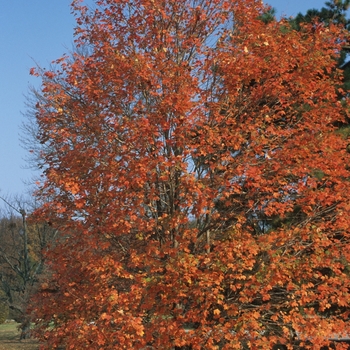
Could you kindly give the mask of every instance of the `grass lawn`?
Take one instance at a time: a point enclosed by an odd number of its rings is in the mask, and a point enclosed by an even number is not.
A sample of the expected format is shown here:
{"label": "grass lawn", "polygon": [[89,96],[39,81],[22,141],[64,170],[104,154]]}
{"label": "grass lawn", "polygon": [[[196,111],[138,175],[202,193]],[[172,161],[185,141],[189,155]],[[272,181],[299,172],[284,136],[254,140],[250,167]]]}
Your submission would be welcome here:
{"label": "grass lawn", "polygon": [[32,339],[24,340],[20,340],[20,333],[17,328],[18,324],[14,322],[5,323],[0,325],[0,350],[38,350],[38,342]]}

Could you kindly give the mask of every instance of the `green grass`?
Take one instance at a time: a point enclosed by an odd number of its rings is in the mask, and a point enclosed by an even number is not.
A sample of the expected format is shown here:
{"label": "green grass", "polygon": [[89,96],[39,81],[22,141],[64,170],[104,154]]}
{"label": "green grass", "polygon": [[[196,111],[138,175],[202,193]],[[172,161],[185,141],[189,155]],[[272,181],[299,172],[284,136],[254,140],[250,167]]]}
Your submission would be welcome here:
{"label": "green grass", "polygon": [[20,332],[18,329],[18,324],[14,322],[9,322],[0,325],[0,350],[38,350],[38,342],[32,339],[24,340],[20,340]]}

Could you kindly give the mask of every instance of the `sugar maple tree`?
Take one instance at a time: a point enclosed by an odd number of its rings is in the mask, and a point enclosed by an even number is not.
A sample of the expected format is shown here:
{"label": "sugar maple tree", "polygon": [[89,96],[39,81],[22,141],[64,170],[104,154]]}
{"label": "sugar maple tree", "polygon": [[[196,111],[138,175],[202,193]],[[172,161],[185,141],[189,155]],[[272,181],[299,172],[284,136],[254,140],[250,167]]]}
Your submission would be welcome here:
{"label": "sugar maple tree", "polygon": [[42,76],[42,89],[36,96],[37,147],[44,171],[38,194],[47,204],[36,214],[61,228],[61,237],[48,256],[53,277],[44,282],[32,312],[37,321],[36,334],[49,350],[62,344],[68,349],[172,349],[176,347],[196,349],[270,349],[275,345],[319,348],[332,338],[349,332],[349,230],[350,204],[347,141],[336,129],[349,118],[346,97],[340,100],[341,72],[335,68],[335,58],[346,39],[340,28],[314,23],[294,32],[286,20],[265,22],[260,19],[267,10],[259,0],[167,0],[100,0],[92,10],[78,1],[73,1],[72,8],[77,18],[76,37],[77,51],[72,56],[58,59],[56,68],[49,70],[33,69],[31,73]]}

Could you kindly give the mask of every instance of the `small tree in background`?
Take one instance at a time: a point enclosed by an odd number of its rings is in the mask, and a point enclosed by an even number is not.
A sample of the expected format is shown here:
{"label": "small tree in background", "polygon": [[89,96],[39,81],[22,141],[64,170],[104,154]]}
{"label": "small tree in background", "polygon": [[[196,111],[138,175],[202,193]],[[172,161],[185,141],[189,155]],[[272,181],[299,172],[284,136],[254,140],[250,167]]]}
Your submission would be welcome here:
{"label": "small tree in background", "polygon": [[22,200],[10,200],[0,197],[0,200],[5,203],[8,212],[2,213],[0,220],[0,238],[1,242],[0,251],[0,302],[4,311],[3,315],[9,316],[21,324],[22,333],[21,337],[26,339],[29,335],[29,320],[27,312],[28,304],[31,295],[36,291],[36,287],[39,277],[44,272],[44,252],[48,244],[54,237],[55,231],[46,224],[32,223],[28,223],[28,214],[24,208],[29,206]]}
{"label": "small tree in background", "polygon": [[295,31],[286,20],[277,21],[263,20],[266,8],[256,0],[217,1],[99,0],[91,10],[79,1],[73,1],[72,8],[77,18],[76,45],[86,53],[58,59],[56,69],[31,71],[42,78],[42,89],[37,93],[32,112],[37,124],[34,152],[38,151],[44,171],[38,194],[46,203],[36,213],[42,220],[60,226],[60,239],[48,254],[51,278],[43,283],[32,309],[37,322],[36,334],[47,348],[131,349],[188,347],[194,349],[270,349],[277,344],[305,347],[322,348],[334,334],[348,333],[349,281],[349,165],[348,141],[334,131],[348,116],[346,95],[339,101],[341,78],[335,59],[345,41],[342,30],[332,24],[303,25],[303,30]]}

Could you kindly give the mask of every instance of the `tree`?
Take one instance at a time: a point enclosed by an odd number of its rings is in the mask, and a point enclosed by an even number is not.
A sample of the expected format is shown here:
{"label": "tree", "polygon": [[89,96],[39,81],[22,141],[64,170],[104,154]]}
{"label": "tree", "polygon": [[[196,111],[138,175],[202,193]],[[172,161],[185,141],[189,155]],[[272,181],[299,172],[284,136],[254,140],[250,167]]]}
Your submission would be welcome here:
{"label": "tree", "polygon": [[[264,21],[262,16],[267,10],[259,0],[220,1],[99,0],[91,10],[79,1],[73,1],[72,8],[77,17],[76,46],[85,50],[57,60],[55,70],[31,69],[43,79],[31,114],[36,116],[37,130],[35,147],[44,170],[37,196],[47,202],[36,213],[41,220],[60,226],[59,242],[49,251],[51,278],[44,282],[33,306],[37,334],[45,348],[131,349],[172,349],[176,347],[198,349],[271,348],[280,345],[318,349],[336,335],[349,332],[349,202],[347,140],[334,131],[336,123],[344,121],[348,115],[346,95],[339,103],[339,87],[342,77],[334,62],[345,40],[342,29],[334,25],[313,24],[304,26],[302,31],[293,30],[287,20]],[[280,223],[272,225],[277,216]]]}
{"label": "tree", "polygon": [[325,2],[325,7],[322,7],[320,10],[316,9],[312,9],[308,10],[306,14],[299,13],[291,22],[294,28],[300,30],[300,24],[305,22],[310,23],[314,22],[316,18],[317,19],[322,22],[326,25],[333,24],[339,24],[344,26],[348,28],[350,23],[347,17],[346,11],[350,8],[350,0],[334,0]]}
{"label": "tree", "polygon": [[0,238],[1,242],[0,253],[0,300],[2,309],[9,315],[9,309],[11,317],[21,324],[22,333],[20,338],[25,338],[29,337],[29,318],[27,314],[27,309],[30,296],[35,290],[39,276],[43,273],[44,267],[44,251],[49,241],[54,237],[54,230],[41,223],[32,223],[28,224],[28,214],[25,209],[26,203],[22,200],[10,200],[0,197],[1,201],[5,202],[8,212],[0,217]]}
{"label": "tree", "polygon": [[[297,30],[300,30],[303,23],[312,23],[317,20],[328,26],[331,24],[342,25],[348,32],[350,28],[350,21],[347,17],[347,12],[350,7],[350,0],[333,0],[325,2],[325,7],[323,7],[319,10],[313,9],[308,10],[306,14],[299,13],[296,17],[290,20],[292,27]],[[350,46],[345,44],[342,48],[341,54],[337,57],[338,67],[344,70],[344,81],[342,86],[346,91],[350,91],[350,68],[348,62],[348,54],[350,50]]]}

